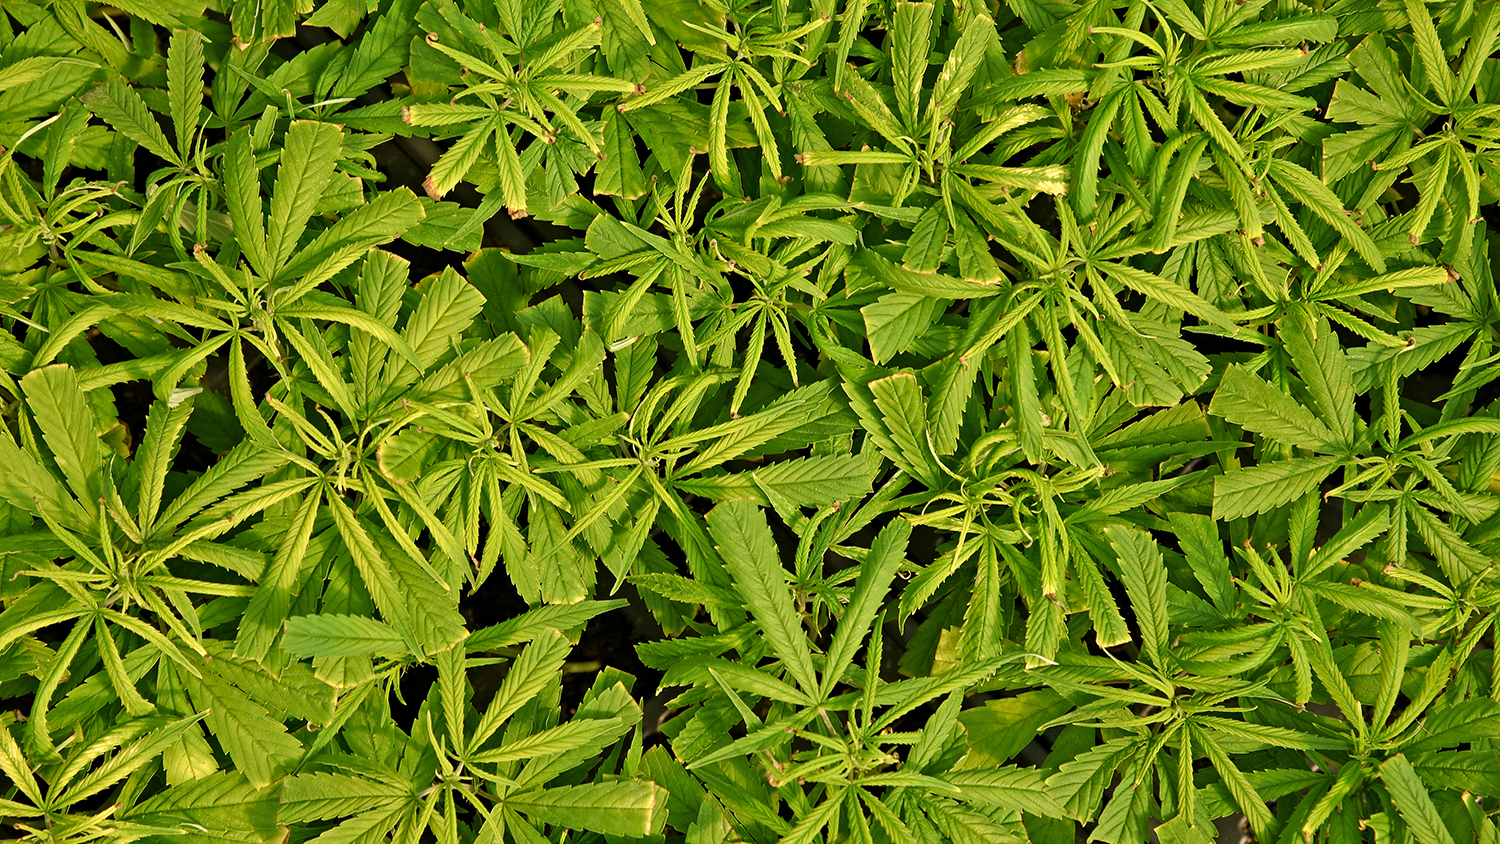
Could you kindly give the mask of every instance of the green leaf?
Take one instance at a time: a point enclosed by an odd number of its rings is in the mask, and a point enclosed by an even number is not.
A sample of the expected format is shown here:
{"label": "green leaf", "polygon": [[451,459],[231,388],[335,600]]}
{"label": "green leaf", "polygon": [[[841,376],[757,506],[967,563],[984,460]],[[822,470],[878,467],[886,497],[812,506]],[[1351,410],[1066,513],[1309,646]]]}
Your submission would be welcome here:
{"label": "green leaf", "polygon": [[1384,255],[1367,233],[1355,223],[1336,195],[1324,184],[1302,167],[1284,159],[1275,158],[1270,161],[1272,174],[1277,184],[1298,199],[1302,204],[1327,223],[1343,238],[1347,241],[1366,263],[1378,273],[1385,273],[1386,267]]}
{"label": "green leaf", "polygon": [[948,299],[966,299],[987,297],[996,295],[1001,291],[993,285],[966,281],[937,274],[918,273],[899,267],[871,250],[857,250],[852,263],[872,280],[902,293]]}
{"label": "green leaf", "polygon": [[204,56],[202,35],[195,30],[177,30],[172,33],[168,54],[168,90],[170,110],[178,150],[187,151],[198,134],[202,113]]}
{"label": "green leaf", "polygon": [[947,235],[947,218],[941,206],[935,204],[925,212],[915,225],[911,236],[908,240],[902,263],[905,269],[919,273],[929,274],[936,272],[941,262]]}
{"label": "green leaf", "polygon": [[[869,555],[861,565],[853,595],[840,620],[828,650],[820,693],[826,698],[842,679],[856,652],[870,630],[895,575],[906,559],[906,550],[911,534],[911,527],[908,522],[898,519],[886,524],[872,544]],[[880,636],[878,628],[873,635]]]}
{"label": "green leaf", "polygon": [[375,543],[363,521],[357,518],[340,496],[329,495],[327,500],[339,533],[342,537],[363,583],[376,607],[407,643],[408,653],[423,653],[422,648],[411,626],[411,609],[407,603],[409,597],[400,590],[392,564]]}
{"label": "green leaf", "polygon": [[1195,316],[1206,323],[1224,326],[1229,325],[1228,317],[1218,309],[1191,291],[1163,278],[1122,263],[1106,264],[1106,270],[1112,278],[1152,299]]}
{"label": "green leaf", "polygon": [[587,601],[576,604],[539,606],[508,620],[473,632],[465,639],[465,647],[470,652],[493,650],[534,640],[555,631],[569,631],[579,628],[598,615],[626,605],[623,600]]}
{"label": "green leaf", "polygon": [[719,501],[735,498],[749,498],[764,506],[770,506],[772,496],[798,507],[820,507],[836,502],[859,498],[870,491],[870,477],[866,461],[856,456],[825,455],[778,462],[752,472],[721,475],[676,481],[671,485],[677,490]]}
{"label": "green leaf", "polygon": [[794,610],[781,563],[764,511],[745,498],[721,504],[708,514],[707,522],[718,551],[746,604],[760,625],[773,652],[782,661],[791,677],[807,693],[812,695],[819,686],[812,664],[810,645]]}
{"label": "green leaf", "polygon": [[874,404],[880,413],[894,449],[886,455],[904,471],[931,487],[937,485],[936,459],[932,455],[926,432],[927,404],[921,388],[912,372],[902,372],[871,382],[868,387],[874,398]]}
{"label": "green leaf", "polygon": [[86,105],[113,128],[129,139],[167,162],[180,163],[180,159],[139,93],[115,77],[89,92],[81,98]]}
{"label": "green leaf", "polygon": [[1135,614],[1142,639],[1142,650],[1156,665],[1165,667],[1166,649],[1168,641],[1167,586],[1166,568],[1158,545],[1150,535],[1141,530],[1112,524],[1106,531],[1106,536],[1118,555],[1121,574]]}
{"label": "green leaf", "polygon": [[96,67],[94,63],[79,58],[52,56],[30,56],[15,61],[0,69],[0,91],[6,91],[33,83],[51,71],[65,66],[88,67]]}
{"label": "green leaf", "polygon": [[206,712],[206,722],[211,733],[238,769],[255,788],[265,787],[278,777],[287,772],[301,759],[304,749],[302,743],[288,733],[283,725],[269,715],[265,707],[251,699],[247,694],[218,675],[207,662],[200,665],[200,677],[186,679],[187,687],[195,707]]}
{"label": "green leaf", "polygon": [[104,494],[100,443],[95,430],[94,417],[73,368],[67,365],[57,364],[34,370],[20,380],[29,408],[46,444],[73,493],[90,510]]}
{"label": "green leaf", "polygon": [[556,677],[571,648],[567,639],[555,629],[550,629],[537,636],[518,656],[470,736],[468,750],[470,754],[477,752],[506,721],[539,693],[545,685]]}
{"label": "green leaf", "polygon": [[[189,730],[195,728],[201,716],[195,715],[169,722],[120,747],[119,751],[102,764],[73,780],[71,775],[75,771],[65,771],[59,779],[67,784],[50,804],[61,809],[72,806],[113,786],[151,763]],[[142,726],[160,724],[161,720],[138,722]]]}
{"label": "green leaf", "polygon": [[514,141],[515,135],[502,129],[497,129],[494,136],[499,165],[499,190],[503,201],[513,217],[525,216],[527,212],[526,178]]}
{"label": "green leaf", "polygon": [[1298,372],[1308,389],[1318,416],[1331,432],[1333,443],[1352,446],[1354,437],[1355,395],[1352,380],[1352,372],[1335,336],[1325,321],[1289,316],[1284,329],[1279,334]]}
{"label": "green leaf", "polygon": [[[1422,287],[1446,283],[1450,281],[1449,273],[1442,267],[1411,267],[1327,289],[1318,298],[1336,298],[1359,295],[1379,290],[1393,290],[1411,287]],[[1424,220],[1419,227],[1413,230],[1419,232],[1427,227]],[[1433,192],[1441,195],[1441,185]]]}
{"label": "green leaf", "polygon": [[957,716],[966,731],[969,749],[960,767],[981,769],[1000,765],[1012,759],[1030,743],[1047,723],[1071,710],[1072,704],[1050,689],[1037,689],[1001,699],[986,701],[983,707],[966,709]]}
{"label": "green leaf", "polygon": [[367,204],[358,208],[322,232],[292,257],[290,261],[277,275],[283,278],[299,278],[297,285],[278,292],[281,300],[289,304],[301,298],[305,292],[363,257],[373,247],[393,240],[418,223],[425,214],[416,196],[404,187],[381,194]]}
{"label": "green leaf", "polygon": [[938,300],[925,295],[896,292],[885,294],[877,301],[861,308],[872,357],[877,364],[884,364],[897,354],[907,351],[929,328],[938,309]]}
{"label": "green leaf", "polygon": [[1203,748],[1211,763],[1258,837],[1263,837],[1273,818],[1265,802],[1247,776],[1236,766],[1231,758],[1211,736],[1194,728],[1193,733],[1199,738],[1194,744]]}
{"label": "green leaf", "polygon": [[640,780],[619,780],[553,788],[506,798],[503,805],[528,816],[568,829],[585,830],[607,835],[641,838],[659,831],[666,817],[667,791],[656,783]]}
{"label": "green leaf", "polygon": [[[623,115],[616,111],[607,115],[604,128],[603,157],[595,167],[595,192],[633,200],[645,194],[648,188],[635,147],[634,138]],[[627,4],[639,0],[626,0]]]}
{"label": "green leaf", "polygon": [[1256,433],[1266,435],[1289,445],[1312,449],[1317,449],[1333,441],[1334,435],[1307,408],[1238,365],[1231,365],[1226,370],[1210,404],[1209,412]]}
{"label": "green leaf", "polygon": [[[1405,0],[1405,8],[1426,81],[1432,86],[1442,104],[1447,105],[1454,104],[1453,84],[1456,80],[1445,58],[1444,46],[1434,24],[1434,18],[1422,0]],[[1422,844],[1436,844],[1430,840],[1418,837]]]}
{"label": "green leaf", "polygon": [[1035,375],[1034,352],[1028,332],[1018,328],[1008,332],[1004,339],[1011,372],[1011,414],[1022,450],[1030,463],[1039,464],[1044,461],[1044,423]]}
{"label": "green leaf", "polygon": [[495,130],[494,121],[485,121],[476,126],[456,141],[433,165],[424,185],[431,196],[438,199],[447,194],[466,177],[488,145],[491,135]]}
{"label": "green leaf", "polygon": [[958,800],[1053,818],[1061,818],[1067,815],[1065,807],[1044,788],[1041,774],[1033,768],[1002,767],[988,770],[956,771],[944,775],[940,778],[961,790]]}
{"label": "green leaf", "polygon": [[1397,623],[1410,631],[1415,635],[1420,635],[1421,623],[1406,610],[1382,599],[1372,591],[1345,584],[1335,583],[1312,583],[1307,586],[1312,592],[1344,608],[1386,621]]}
{"label": "green leaf", "polygon": [[138,472],[138,519],[143,529],[149,529],[159,513],[166,482],[173,460],[182,441],[184,430],[193,411],[192,403],[185,403],[172,407],[168,402],[157,402],[152,405],[147,418],[145,435],[136,455],[136,465]]}
{"label": "green leaf", "polygon": [[889,32],[893,42],[889,47],[896,101],[902,120],[907,127],[914,127],[921,106],[920,98],[924,85],[924,76],[928,66],[929,42],[933,5],[925,2],[906,2],[902,1],[895,5]]}
{"label": "green leaf", "polygon": [[982,12],[970,18],[956,44],[949,53],[935,81],[928,107],[928,119],[934,126],[954,112],[963,93],[968,89],[981,64],[988,47],[997,42],[994,20]]}
{"label": "green leaf", "polygon": [[1385,510],[1377,505],[1366,505],[1312,556],[1306,569],[1309,574],[1318,572],[1343,560],[1386,531],[1390,523]]}
{"label": "green leaf", "polygon": [[360,616],[329,614],[298,616],[287,620],[282,645],[289,653],[301,657],[330,658],[360,655],[406,654],[407,647],[402,637],[388,625],[374,619]]}
{"label": "green leaf", "polygon": [[619,718],[602,719],[576,719],[568,723],[544,730],[523,738],[507,742],[500,748],[479,753],[471,757],[470,761],[475,764],[497,764],[570,752],[602,738],[622,731],[623,723]]}
{"label": "green leaf", "polygon": [[273,265],[279,267],[285,265],[296,248],[317,203],[332,177],[342,141],[342,132],[332,124],[303,121],[293,122],[287,133],[269,211],[268,248]]}
{"label": "green leaf", "polygon": [[1337,459],[1330,457],[1309,457],[1273,462],[1246,468],[1234,469],[1214,479],[1213,515],[1214,519],[1231,520],[1266,512],[1289,503],[1311,492],[1338,467]]}
{"label": "green leaf", "polygon": [[1128,87],[1123,87],[1108,95],[1095,107],[1080,142],[1080,149],[1074,159],[1072,177],[1072,202],[1080,220],[1087,222],[1093,218],[1098,198],[1098,184],[1100,160],[1107,137],[1122,103],[1131,92]]}
{"label": "green leaf", "polygon": [[380,808],[393,808],[403,803],[409,795],[409,789],[395,783],[379,781],[349,774],[333,773],[302,773],[285,779],[281,789],[277,820],[283,824],[299,824],[354,815]]}
{"label": "green leaf", "polygon": [[257,273],[268,278],[274,273],[274,268],[267,242],[264,217],[260,194],[259,170],[252,148],[252,138],[249,129],[242,129],[230,136],[223,162],[225,199],[237,244]]}
{"label": "green leaf", "polygon": [[1380,767],[1381,778],[1395,803],[1398,813],[1420,844],[1453,844],[1454,839],[1443,821],[1425,786],[1408,760],[1400,753],[1386,760]]}
{"label": "green leaf", "polygon": [[278,789],[256,789],[238,772],[214,772],[161,791],[122,813],[126,819],[164,826],[192,823],[223,833],[253,831],[258,834],[273,835],[276,827],[278,806]]}
{"label": "green leaf", "polygon": [[[450,268],[424,286],[422,299],[402,330],[402,337],[413,351],[425,370],[435,364],[450,347],[460,332],[468,326],[484,307],[485,298]],[[395,384],[408,383],[421,373],[403,362],[393,362],[388,381]]]}
{"label": "green leaf", "polygon": [[1457,747],[1462,744],[1471,744],[1500,737],[1500,704],[1488,698],[1477,698],[1446,706],[1425,717],[1422,722],[1422,731],[1400,746],[1404,754],[1411,754]]}

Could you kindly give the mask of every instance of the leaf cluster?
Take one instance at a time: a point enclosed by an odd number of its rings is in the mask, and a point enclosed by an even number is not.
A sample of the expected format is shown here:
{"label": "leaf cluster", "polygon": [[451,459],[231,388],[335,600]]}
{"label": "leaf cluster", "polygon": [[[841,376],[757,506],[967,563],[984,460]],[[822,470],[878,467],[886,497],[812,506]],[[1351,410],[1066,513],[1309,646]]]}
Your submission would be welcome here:
{"label": "leaf cluster", "polygon": [[1494,206],[1500,195],[1500,7],[1490,0],[1012,0],[982,3],[835,0],[13,0],[0,11],[0,836],[33,842],[740,842],[1208,844],[1226,818],[1262,844],[1495,844],[1499,811],[1500,312]]}

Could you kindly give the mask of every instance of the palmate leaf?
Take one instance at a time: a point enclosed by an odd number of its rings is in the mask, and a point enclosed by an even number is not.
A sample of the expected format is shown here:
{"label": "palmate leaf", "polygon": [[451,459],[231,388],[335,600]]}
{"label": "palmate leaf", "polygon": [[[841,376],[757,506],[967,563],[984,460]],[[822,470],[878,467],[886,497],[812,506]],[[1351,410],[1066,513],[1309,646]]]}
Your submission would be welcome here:
{"label": "palmate leaf", "polygon": [[753,498],[763,506],[770,506],[769,496],[775,496],[795,506],[820,506],[861,497],[870,490],[870,474],[865,461],[857,456],[824,455],[779,462],[750,472],[711,476],[675,481],[674,489],[715,500],[744,497]]}
{"label": "palmate leaf", "polygon": [[1402,745],[1403,754],[1412,754],[1457,746],[1500,736],[1500,704],[1488,699],[1479,698],[1450,705],[1424,719],[1425,733]]}
{"label": "palmate leaf", "polygon": [[84,507],[68,493],[63,483],[28,451],[22,451],[6,432],[0,435],[0,459],[4,460],[8,470],[0,475],[0,494],[19,512],[40,515],[43,508],[47,509],[49,517],[70,528],[82,529],[90,520]]}
{"label": "palmate leaf", "polygon": [[202,110],[204,56],[202,35],[194,30],[178,30],[173,33],[168,52],[168,93],[170,100],[170,116],[172,120],[177,149],[184,152],[188,150],[199,128]]}
{"label": "palmate leaf", "polygon": [[877,301],[861,309],[873,359],[878,364],[884,364],[897,354],[907,351],[930,326],[937,311],[938,300],[929,296],[899,292],[884,295]]}
{"label": "palmate leaf", "polygon": [[992,285],[969,282],[940,274],[915,272],[898,266],[871,250],[858,250],[853,262],[863,273],[867,273],[872,280],[889,287],[901,293],[948,299],[963,299],[980,298],[998,295],[1000,291]]}
{"label": "palmate leaf", "polygon": [[1350,368],[1329,326],[1321,319],[1311,319],[1302,314],[1301,318],[1289,316],[1280,335],[1302,379],[1309,389],[1315,409],[1320,419],[1330,430],[1338,444],[1352,444],[1354,436],[1355,398]]}
{"label": "palmate leaf", "polygon": [[360,207],[322,232],[297,252],[278,274],[285,278],[300,278],[296,285],[279,292],[281,301],[289,304],[298,300],[305,292],[361,258],[373,247],[391,241],[417,224],[425,214],[416,196],[406,189],[401,188],[381,195],[369,203]]}
{"label": "palmate leaf", "polygon": [[873,396],[873,405],[886,431],[886,441],[881,443],[887,457],[909,474],[930,486],[936,486],[938,475],[928,442],[924,423],[928,416],[926,400],[914,375],[908,371],[870,382],[868,388]]}
{"label": "palmate leaf", "polygon": [[512,716],[541,691],[542,687],[557,673],[567,655],[569,644],[562,634],[553,628],[532,641],[517,659],[469,738],[469,752],[476,752]]}
{"label": "palmate leaf", "polygon": [[619,718],[596,719],[579,719],[509,742],[497,749],[476,754],[471,759],[478,764],[495,764],[570,752],[586,746],[604,737],[618,733],[623,724]]}
{"label": "palmate leaf", "polygon": [[493,650],[512,645],[528,642],[550,634],[552,630],[570,631],[582,626],[592,618],[625,605],[620,599],[606,601],[588,601],[577,604],[541,606],[501,623],[471,633],[465,641],[465,648],[470,652]]}
{"label": "palmate leaf", "polygon": [[193,410],[192,402],[185,402],[174,407],[169,403],[155,402],[149,412],[144,439],[136,455],[135,473],[138,480],[139,519],[143,529],[148,529],[159,514],[166,480],[174,457],[181,444],[184,431]]}
{"label": "palmate leaf", "polygon": [[[58,780],[62,788],[55,798],[55,804],[60,807],[70,806],[93,796],[118,783],[150,763],[185,732],[195,726],[201,716],[191,716],[164,723],[158,717],[141,723],[141,729],[130,729],[129,733],[140,736],[121,745],[117,752],[97,767],[73,778],[81,766],[66,766]],[[73,761],[94,756],[92,751],[105,749],[102,745],[113,746],[115,742],[106,737],[96,747],[85,749],[83,756],[75,756]]]}
{"label": "palmate leaf", "polygon": [[1385,257],[1367,232],[1354,223],[1338,197],[1304,168],[1282,159],[1275,159],[1272,166],[1272,175],[1278,184],[1348,241],[1363,260],[1379,274],[1386,271]]}
{"label": "palmate leaf", "polygon": [[165,827],[193,822],[222,834],[250,831],[267,836],[275,831],[278,811],[278,788],[256,789],[241,773],[217,772],[158,793],[129,810],[125,818]]}
{"label": "palmate leaf", "polygon": [[252,147],[252,137],[249,129],[242,129],[230,137],[223,159],[223,179],[227,211],[234,229],[237,244],[254,269],[264,277],[272,276],[274,269],[268,245],[260,193],[258,165]]}
{"label": "palmate leaf", "polygon": [[414,653],[424,653],[423,644],[413,626],[411,613],[412,609],[400,587],[391,563],[375,543],[365,522],[359,520],[340,498],[328,498],[329,506],[340,534],[346,543],[359,575],[373,602],[407,644],[408,650]]}
{"label": "palmate leaf", "polygon": [[1194,730],[1199,739],[1195,744],[1202,746],[1215,770],[1244,814],[1253,830],[1264,830],[1272,821],[1272,816],[1263,799],[1253,784],[1235,764],[1233,760],[1215,741],[1213,736]]}
{"label": "palmate leaf", "polygon": [[[608,116],[605,120],[603,157],[595,167],[596,177],[595,192],[633,200],[646,194],[647,185],[626,119],[621,113],[617,112]],[[626,0],[625,6],[635,5]]]}
{"label": "palmate leaf", "polygon": [[260,577],[259,588],[247,606],[241,620],[236,642],[236,655],[263,661],[271,649],[292,604],[293,592],[300,578],[322,499],[322,490],[314,490],[303,499],[275,555]]}
{"label": "palmate leaf", "polygon": [[[403,328],[401,334],[424,368],[431,367],[449,346],[453,338],[479,314],[484,304],[484,297],[450,268],[426,287],[422,300]],[[423,372],[400,361],[392,361],[388,370],[386,382],[402,386],[410,382]]]}

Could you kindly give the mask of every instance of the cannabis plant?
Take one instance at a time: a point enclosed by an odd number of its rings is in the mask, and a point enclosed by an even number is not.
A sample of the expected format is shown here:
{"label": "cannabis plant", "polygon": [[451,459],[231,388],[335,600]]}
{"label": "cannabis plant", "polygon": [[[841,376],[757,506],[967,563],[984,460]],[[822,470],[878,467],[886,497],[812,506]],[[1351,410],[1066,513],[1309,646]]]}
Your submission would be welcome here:
{"label": "cannabis plant", "polygon": [[1496,844],[1500,804],[1500,305],[1493,270],[1500,258],[1500,8],[1491,0],[1016,0],[958,3],[893,0],[6,0],[0,26],[0,838],[37,842],[473,842],[1210,844]]}

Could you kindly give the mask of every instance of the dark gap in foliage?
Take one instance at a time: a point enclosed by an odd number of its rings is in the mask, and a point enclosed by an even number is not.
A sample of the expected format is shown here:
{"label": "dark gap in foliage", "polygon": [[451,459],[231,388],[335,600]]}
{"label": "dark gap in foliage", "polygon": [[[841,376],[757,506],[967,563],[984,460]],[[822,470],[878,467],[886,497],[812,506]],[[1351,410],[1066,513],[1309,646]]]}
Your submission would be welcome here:
{"label": "dark gap in foliage", "polygon": [[[650,630],[649,613],[628,606],[595,616],[584,629],[570,658],[581,670],[569,672],[565,669],[561,701],[563,712],[569,716],[575,711],[599,671],[609,668],[620,669],[634,678],[629,690],[639,701],[654,693],[658,688],[663,672],[644,666],[636,652],[635,645],[661,637],[660,629]],[[622,588],[620,595],[638,606],[640,597],[633,596],[634,587],[628,585]],[[613,582],[613,575],[600,567],[600,586]]]}
{"label": "dark gap in foliage", "polygon": [[[1451,389],[1460,374],[1460,368],[1466,357],[1466,349],[1459,348],[1443,356],[1421,372],[1414,375],[1407,380],[1409,388],[1403,398],[1425,404],[1436,410],[1440,408],[1442,403],[1438,399]],[[1427,425],[1432,423],[1428,420],[1423,420]]]}
{"label": "dark gap in foliage", "polygon": [[415,245],[403,240],[397,240],[383,247],[388,251],[409,261],[411,265],[411,279],[415,282],[432,275],[440,273],[449,268],[462,273],[465,254]]}
{"label": "dark gap in foliage", "polygon": [[404,731],[410,733],[415,729],[417,717],[422,705],[438,678],[438,671],[435,665],[428,663],[407,666],[403,670],[396,688],[390,697],[390,711],[395,723]]}
{"label": "dark gap in foliage", "polygon": [[[128,427],[132,448],[138,444],[145,429],[147,414],[154,399],[148,381],[126,381],[111,386],[119,421]],[[85,334],[88,344],[101,365],[107,365],[132,360],[135,356],[118,343],[95,328]]]}
{"label": "dark gap in foliage", "polygon": [[[459,608],[467,622],[470,630],[479,630],[518,616],[529,608],[527,603],[516,590],[511,579],[502,566],[497,565],[496,570],[475,590],[467,592],[460,597]],[[489,539],[483,536],[481,546]]]}

